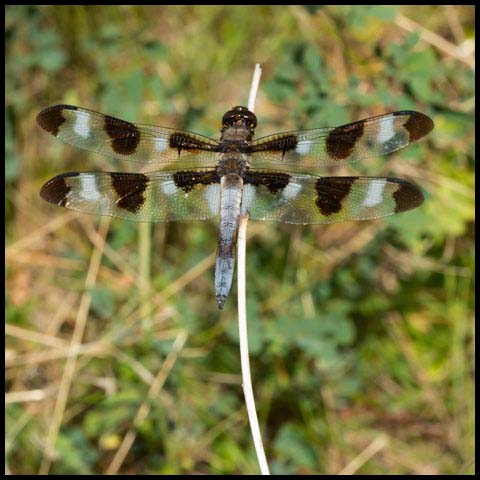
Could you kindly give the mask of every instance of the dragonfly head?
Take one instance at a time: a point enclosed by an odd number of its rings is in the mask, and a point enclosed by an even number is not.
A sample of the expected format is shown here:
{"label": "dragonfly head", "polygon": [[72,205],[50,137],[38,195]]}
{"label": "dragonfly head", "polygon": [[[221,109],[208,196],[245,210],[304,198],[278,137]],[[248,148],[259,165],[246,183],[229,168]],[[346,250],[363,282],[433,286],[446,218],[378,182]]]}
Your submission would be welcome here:
{"label": "dragonfly head", "polygon": [[240,106],[236,106],[230,110],[225,113],[222,119],[222,123],[223,129],[230,127],[241,127],[243,126],[247,128],[253,133],[253,131],[257,125],[257,118],[253,112],[249,111],[247,107]]}

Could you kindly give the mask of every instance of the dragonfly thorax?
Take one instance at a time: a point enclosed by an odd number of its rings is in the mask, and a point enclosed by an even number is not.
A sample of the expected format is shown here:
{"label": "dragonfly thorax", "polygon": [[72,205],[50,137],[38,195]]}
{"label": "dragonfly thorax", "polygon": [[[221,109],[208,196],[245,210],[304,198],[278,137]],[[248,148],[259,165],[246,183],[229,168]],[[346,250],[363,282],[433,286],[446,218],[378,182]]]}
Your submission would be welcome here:
{"label": "dragonfly thorax", "polygon": [[240,176],[244,175],[248,168],[248,159],[247,155],[237,152],[233,153],[229,152],[227,153],[221,154],[217,168],[217,173],[220,177],[225,175],[232,174],[236,174]]}

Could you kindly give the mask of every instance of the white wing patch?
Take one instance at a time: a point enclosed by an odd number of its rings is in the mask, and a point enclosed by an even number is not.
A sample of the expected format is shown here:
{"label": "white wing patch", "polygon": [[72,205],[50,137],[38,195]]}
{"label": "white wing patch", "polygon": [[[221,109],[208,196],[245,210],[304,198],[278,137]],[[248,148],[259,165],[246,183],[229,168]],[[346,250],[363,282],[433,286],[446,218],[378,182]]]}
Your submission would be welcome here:
{"label": "white wing patch", "polygon": [[375,179],[370,182],[363,202],[363,206],[369,207],[373,207],[382,203],[384,197],[383,194],[387,181],[387,179]]}
{"label": "white wing patch", "polygon": [[75,122],[73,126],[73,129],[76,134],[83,138],[88,138],[90,134],[90,116],[88,113],[81,111],[76,112]]}
{"label": "white wing patch", "polygon": [[304,141],[299,141],[296,146],[296,152],[300,155],[304,155],[308,154],[311,148],[313,142],[310,140],[302,140]]}
{"label": "white wing patch", "polygon": [[394,116],[390,115],[384,119],[379,123],[379,132],[377,136],[377,141],[380,143],[384,143],[389,141],[395,135],[394,124]]}
{"label": "white wing patch", "polygon": [[283,197],[288,200],[295,198],[300,192],[302,190],[302,186],[298,183],[290,182],[284,189],[282,193]]}
{"label": "white wing patch", "polygon": [[220,188],[218,184],[212,184],[207,187],[204,193],[209,209],[214,215],[218,215],[219,211],[219,196]]}
{"label": "white wing patch", "polygon": [[242,213],[246,213],[253,203],[256,193],[256,189],[253,185],[249,184],[244,184],[243,188],[242,205]]}
{"label": "white wing patch", "polygon": [[95,175],[89,174],[81,174],[80,179],[81,182],[79,196],[86,200],[97,200],[101,198],[101,195],[97,188],[96,179]]}
{"label": "white wing patch", "polygon": [[167,196],[171,196],[175,195],[177,191],[177,187],[173,181],[166,181],[161,184],[161,189],[163,193]]}
{"label": "white wing patch", "polygon": [[168,148],[168,144],[167,139],[163,138],[157,138],[159,137],[155,138],[155,149],[158,151],[164,151]]}

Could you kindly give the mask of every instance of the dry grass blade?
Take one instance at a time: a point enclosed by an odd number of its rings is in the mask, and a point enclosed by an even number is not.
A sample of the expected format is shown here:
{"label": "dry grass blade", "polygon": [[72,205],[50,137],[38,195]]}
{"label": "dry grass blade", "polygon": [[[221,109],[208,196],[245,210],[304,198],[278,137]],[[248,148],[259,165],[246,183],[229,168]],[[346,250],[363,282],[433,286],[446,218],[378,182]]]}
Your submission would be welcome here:
{"label": "dry grass blade", "polygon": [[359,469],[377,453],[383,449],[388,446],[388,437],[385,435],[381,435],[375,439],[356,457],[342,470],[339,473],[339,475],[352,475],[358,472]]}
{"label": "dry grass blade", "polygon": [[187,334],[182,331],[177,336],[173,344],[172,349],[167,356],[158,373],[151,385],[147,395],[148,401],[144,402],[139,408],[135,417],[133,424],[124,437],[113,459],[105,474],[113,474],[117,473],[126,457],[135,440],[136,435],[136,431],[141,424],[146,418],[150,410],[149,402],[157,397],[160,391],[163,386],[168,375],[176,361],[187,339]]}
{"label": "dry grass blade", "polygon": [[422,40],[432,45],[452,57],[468,65],[471,69],[475,69],[475,59],[474,55],[475,49],[475,45],[473,41],[463,42],[459,47],[446,40],[442,37],[429,30],[406,17],[400,14],[399,13],[395,21],[398,26],[407,31],[419,33]]}
{"label": "dry grass blade", "polygon": [[[48,474],[51,464],[53,456],[55,444],[62,421],[75,371],[77,359],[77,355],[72,355],[67,358],[60,385],[59,390],[51,420],[43,454],[43,458],[40,469],[39,474]],[[85,292],[82,296],[80,306],[78,310],[73,333],[70,345],[70,348],[74,350],[81,344],[92,299],[90,291],[95,285],[100,266],[103,253],[103,248],[95,247],[91,257],[89,268],[85,282]],[[105,242],[110,223],[110,217],[106,217],[101,220],[99,231],[101,236]]]}

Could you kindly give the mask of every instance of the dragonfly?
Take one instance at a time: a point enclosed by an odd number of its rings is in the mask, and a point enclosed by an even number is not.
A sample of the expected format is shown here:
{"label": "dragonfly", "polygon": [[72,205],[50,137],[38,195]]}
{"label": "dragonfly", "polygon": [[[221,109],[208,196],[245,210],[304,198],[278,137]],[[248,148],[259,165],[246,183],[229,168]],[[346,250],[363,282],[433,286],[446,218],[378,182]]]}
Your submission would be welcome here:
{"label": "dragonfly", "polygon": [[[162,222],[211,219],[219,216],[219,230],[215,266],[215,291],[218,308],[222,309],[230,292],[235,264],[237,237],[240,217],[246,213],[253,220],[281,222],[292,224],[327,224],[341,221],[374,219],[414,209],[423,203],[424,198],[420,189],[408,180],[387,177],[351,176],[324,176],[312,175],[318,167],[345,164],[399,150],[421,139],[433,129],[435,123],[426,115],[417,111],[403,110],[376,116],[340,126],[278,133],[254,139],[258,117],[245,106],[234,106],[223,115],[219,141],[190,131],[133,123],[72,105],[56,105],[42,110],[37,117],[38,126],[62,141],[79,148],[116,159],[158,164],[159,171],[147,173],[95,172],[66,172],[49,180],[41,187],[40,196],[47,202],[87,214],[104,215],[140,222]],[[303,169],[309,173],[296,173]]]}

